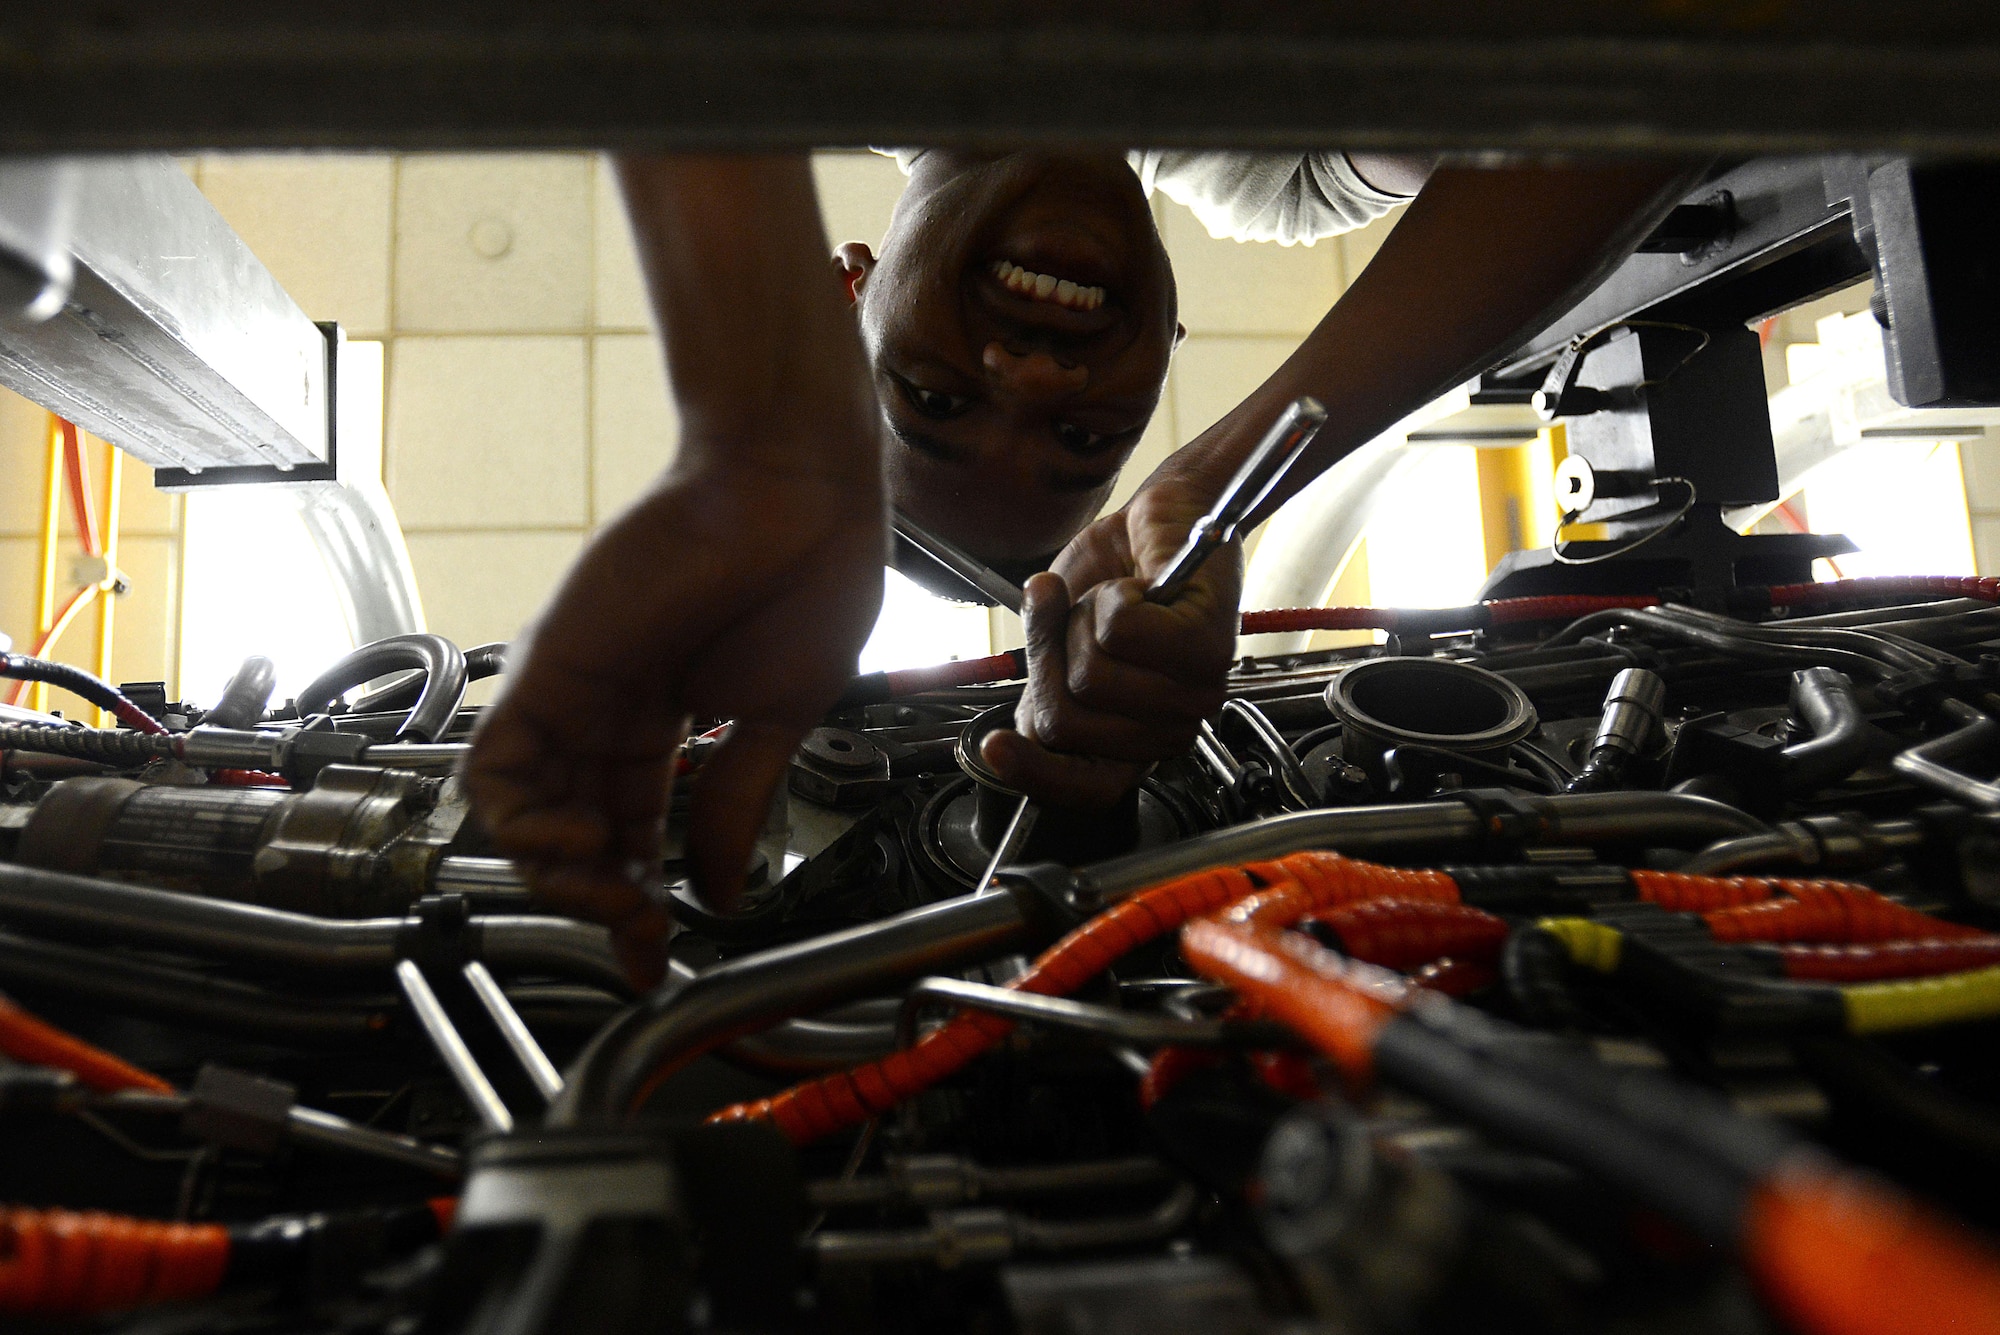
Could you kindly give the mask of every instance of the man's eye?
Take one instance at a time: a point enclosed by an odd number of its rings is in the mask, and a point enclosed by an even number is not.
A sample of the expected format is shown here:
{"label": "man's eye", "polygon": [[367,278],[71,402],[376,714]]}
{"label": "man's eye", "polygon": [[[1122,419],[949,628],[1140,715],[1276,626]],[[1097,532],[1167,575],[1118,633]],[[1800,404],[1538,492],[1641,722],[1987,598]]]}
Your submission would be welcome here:
{"label": "man's eye", "polygon": [[937,420],[949,419],[962,413],[971,402],[968,398],[922,388],[907,382],[901,382],[901,388],[906,398],[917,412],[926,417]]}
{"label": "man's eye", "polygon": [[1058,441],[1066,449],[1074,453],[1089,454],[1101,449],[1109,440],[1109,436],[1091,432],[1084,428],[1071,423],[1058,423],[1055,429]]}

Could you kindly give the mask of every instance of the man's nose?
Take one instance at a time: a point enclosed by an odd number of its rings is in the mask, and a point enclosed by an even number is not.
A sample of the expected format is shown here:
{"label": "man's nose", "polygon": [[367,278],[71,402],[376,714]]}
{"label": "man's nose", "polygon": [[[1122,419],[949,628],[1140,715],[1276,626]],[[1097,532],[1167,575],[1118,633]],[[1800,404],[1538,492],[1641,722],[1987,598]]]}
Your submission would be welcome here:
{"label": "man's nose", "polygon": [[996,339],[985,346],[982,360],[989,377],[996,387],[1019,397],[1037,400],[1057,400],[1080,394],[1088,385],[1089,371],[1086,366],[1065,364],[1043,349],[1030,349],[1018,353]]}

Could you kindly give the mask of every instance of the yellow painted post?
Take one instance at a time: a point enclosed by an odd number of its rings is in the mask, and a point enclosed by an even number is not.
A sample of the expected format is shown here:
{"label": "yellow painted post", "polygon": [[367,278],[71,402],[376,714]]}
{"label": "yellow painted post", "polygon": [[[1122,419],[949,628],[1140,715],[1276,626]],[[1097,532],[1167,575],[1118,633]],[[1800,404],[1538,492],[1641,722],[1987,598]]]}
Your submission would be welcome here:
{"label": "yellow painted post", "polygon": [[1552,485],[1553,467],[1551,429],[1545,427],[1536,441],[1516,446],[1477,449],[1476,457],[1485,561],[1489,573],[1509,552],[1544,547],[1552,540],[1555,518]]}
{"label": "yellow painted post", "polygon": [[[39,579],[36,604],[36,632],[38,641],[50,631],[56,617],[56,574],[63,479],[63,438],[58,417],[50,412],[47,421],[47,438],[45,456],[45,482],[39,551]],[[48,706],[48,687],[42,683],[35,683],[27,694],[29,708],[45,711]]]}
{"label": "yellow painted post", "polygon": [[[101,517],[100,530],[105,573],[97,602],[96,673],[103,681],[112,682],[112,660],[117,589],[122,475],[121,460],[116,446],[104,443],[105,476],[104,507]],[[116,722],[107,710],[98,709],[97,727],[111,727]]]}

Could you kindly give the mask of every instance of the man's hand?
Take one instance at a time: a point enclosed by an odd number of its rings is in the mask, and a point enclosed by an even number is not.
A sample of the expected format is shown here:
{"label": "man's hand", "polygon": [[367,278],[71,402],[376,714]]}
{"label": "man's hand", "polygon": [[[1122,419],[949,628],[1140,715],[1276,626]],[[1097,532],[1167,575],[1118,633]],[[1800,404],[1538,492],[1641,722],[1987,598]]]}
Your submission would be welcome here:
{"label": "man's hand", "polygon": [[757,830],[797,745],[850,678],[880,602],[887,533],[880,470],[880,417],[855,324],[827,255],[807,162],[799,158],[624,158],[618,166],[663,339],[683,431],[674,467],[652,491],[592,541],[510,664],[506,695],[484,718],[465,772],[470,794],[495,843],[521,865],[533,893],[556,908],[607,924],[635,982],[648,987],[661,977],[669,918],[655,897],[664,823],[679,748],[692,715],[735,720],[697,778],[687,846],[697,891],[720,908],[740,894]]}
{"label": "man's hand", "polygon": [[1017,714],[1017,731],[995,731],[983,743],[982,756],[1005,782],[1039,800],[1068,806],[1109,807],[1134,785],[1152,763],[1186,752],[1199,723],[1219,709],[1226,695],[1226,674],[1234,655],[1243,564],[1240,546],[1232,545],[1213,554],[1173,604],[1146,603],[1144,589],[1170,562],[1213,498],[1185,483],[1164,479],[1141,490],[1124,508],[1086,528],[1059,556],[1051,573],[1034,576],[1023,589],[1030,678]]}
{"label": "man's hand", "polygon": [[879,610],[884,543],[879,495],[840,496],[818,478],[673,477],[599,536],[586,550],[510,671],[506,695],[483,719],[466,774],[467,786],[498,847],[521,864],[533,893],[555,909],[611,926],[624,965],[643,987],[659,981],[669,917],[653,895],[676,759],[691,715],[735,720],[697,777],[687,847],[697,886],[709,902],[725,906],[739,891],[771,798],[797,745],[852,676],[857,653]]}

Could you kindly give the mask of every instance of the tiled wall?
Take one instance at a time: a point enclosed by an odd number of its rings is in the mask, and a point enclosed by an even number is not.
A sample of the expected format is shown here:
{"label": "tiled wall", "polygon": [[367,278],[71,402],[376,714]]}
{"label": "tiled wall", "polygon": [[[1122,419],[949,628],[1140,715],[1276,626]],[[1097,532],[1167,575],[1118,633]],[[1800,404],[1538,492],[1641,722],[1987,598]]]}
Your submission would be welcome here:
{"label": "tiled wall", "polygon": [[[387,343],[385,479],[403,522],[431,627],[465,644],[513,636],[541,603],[589,533],[634,496],[670,459],[676,427],[621,206],[605,162],[587,154],[453,155],[298,155],[208,156],[185,164],[197,183],[312,318],[339,320],[351,337]],[[1199,433],[1282,360],[1343,289],[1384,229],[1307,249],[1214,242],[1187,212],[1160,199],[1157,212],[1179,276],[1188,339],[1177,354],[1162,409],[1121,484],[1118,501],[1177,443]],[[145,470],[127,464],[124,559],[135,587],[121,603],[115,671],[123,680],[173,675],[178,503],[152,492]],[[42,413],[0,392],[0,626],[22,640],[31,628]],[[822,154],[815,165],[831,240],[879,242],[903,181],[890,160],[863,153]],[[88,636],[72,632],[71,657],[87,653]]]}

